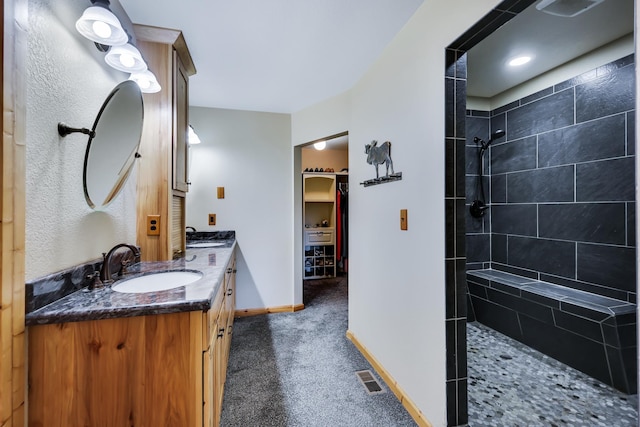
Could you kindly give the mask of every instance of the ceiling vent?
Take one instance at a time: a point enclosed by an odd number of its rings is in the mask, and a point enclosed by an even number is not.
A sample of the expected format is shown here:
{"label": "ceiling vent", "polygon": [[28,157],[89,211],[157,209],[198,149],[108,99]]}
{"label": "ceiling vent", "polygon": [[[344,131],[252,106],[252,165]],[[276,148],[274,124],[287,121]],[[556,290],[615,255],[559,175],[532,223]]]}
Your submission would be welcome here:
{"label": "ceiling vent", "polygon": [[539,10],[549,14],[564,17],[574,17],[582,13],[603,2],[605,0],[543,0],[535,6]]}

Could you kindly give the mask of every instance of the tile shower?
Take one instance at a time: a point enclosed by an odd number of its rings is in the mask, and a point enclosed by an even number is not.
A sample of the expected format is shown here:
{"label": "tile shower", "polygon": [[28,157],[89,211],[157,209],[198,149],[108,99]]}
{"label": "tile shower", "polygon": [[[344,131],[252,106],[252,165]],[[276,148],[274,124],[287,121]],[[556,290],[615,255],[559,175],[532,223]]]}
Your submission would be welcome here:
{"label": "tile shower", "polygon": [[[584,352],[591,356],[578,367],[626,392],[635,392],[636,326],[634,305],[637,301],[635,261],[635,59],[631,55],[491,111],[466,111],[466,208],[478,197],[479,144],[474,142],[474,136],[487,140],[498,129],[506,129],[506,138],[495,140],[483,158],[483,183],[490,207],[480,219],[466,215],[467,270],[497,270],[513,281],[517,275],[519,283],[508,289],[481,278],[469,283],[469,320],[478,320],[542,350],[560,351],[559,358],[576,359],[561,352]],[[617,315],[606,320],[602,313],[612,308],[583,311],[584,307],[591,308],[588,301],[574,306],[529,293],[535,312],[529,304],[524,312],[514,315],[523,302],[512,297],[524,292],[520,287],[528,280],[539,281],[552,288],[560,285],[570,290],[585,291],[594,296],[595,303],[614,306]],[[569,340],[572,344],[567,349],[538,335],[554,334],[556,340]]]}

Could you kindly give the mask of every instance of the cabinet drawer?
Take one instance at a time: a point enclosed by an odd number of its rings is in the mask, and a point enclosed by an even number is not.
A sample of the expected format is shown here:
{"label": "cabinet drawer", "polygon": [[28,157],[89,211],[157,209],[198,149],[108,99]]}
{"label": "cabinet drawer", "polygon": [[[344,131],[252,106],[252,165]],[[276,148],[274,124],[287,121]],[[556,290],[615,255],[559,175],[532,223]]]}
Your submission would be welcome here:
{"label": "cabinet drawer", "polygon": [[[224,284],[221,284],[220,288],[209,311],[203,314],[203,347],[208,348],[212,335],[217,334],[217,330],[218,318],[224,307],[225,293],[225,289]],[[215,339],[214,335],[213,339]]]}
{"label": "cabinet drawer", "polygon": [[306,244],[323,243],[331,244],[334,240],[334,234],[333,230],[329,230],[325,231],[305,231],[306,240]]}

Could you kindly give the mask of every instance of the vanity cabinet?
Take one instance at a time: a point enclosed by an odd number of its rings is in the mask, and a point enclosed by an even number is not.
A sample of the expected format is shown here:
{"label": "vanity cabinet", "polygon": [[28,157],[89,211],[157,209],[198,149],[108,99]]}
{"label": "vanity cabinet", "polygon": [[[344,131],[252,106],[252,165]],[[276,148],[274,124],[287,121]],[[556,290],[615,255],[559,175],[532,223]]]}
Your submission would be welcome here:
{"label": "vanity cabinet", "polygon": [[[162,89],[159,93],[144,94],[144,122],[139,151],[141,157],[138,162],[137,206],[137,244],[141,249],[143,261],[167,261],[184,252],[186,243],[185,228],[185,199],[188,188],[188,91],[189,77],[195,73],[195,67],[181,31],[135,24],[134,29],[139,49],[156,75]],[[159,233],[150,233],[148,229],[149,215],[159,215]]]}
{"label": "vanity cabinet", "polygon": [[303,173],[303,194],[304,246],[303,268],[305,279],[328,277],[335,277],[335,248],[336,238],[335,234],[336,208],[336,175],[327,173],[319,174],[311,174]]}
{"label": "vanity cabinet", "polygon": [[205,331],[207,342],[203,358],[205,367],[204,378],[204,426],[219,426],[222,407],[225,381],[232,336],[235,310],[235,258],[232,258],[228,264],[225,272],[224,283],[211,310],[207,314],[208,327]]}
{"label": "vanity cabinet", "polygon": [[235,259],[233,255],[226,267],[226,272],[208,312],[197,311],[33,326],[28,327],[29,354],[28,359],[29,426],[202,426],[213,427],[219,423],[235,306]]}

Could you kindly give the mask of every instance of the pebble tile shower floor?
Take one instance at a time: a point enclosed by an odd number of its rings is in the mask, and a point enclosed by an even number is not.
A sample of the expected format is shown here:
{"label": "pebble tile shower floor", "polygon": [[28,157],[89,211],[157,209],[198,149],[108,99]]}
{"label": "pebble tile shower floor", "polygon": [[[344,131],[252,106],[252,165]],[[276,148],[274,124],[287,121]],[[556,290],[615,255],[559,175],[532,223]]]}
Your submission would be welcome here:
{"label": "pebble tile shower floor", "polygon": [[503,426],[513,427],[556,426],[560,427],[583,426],[621,427],[638,425],[638,395],[626,395],[592,378],[481,324],[475,322],[468,324],[467,330],[469,421],[469,425],[474,427]]}

